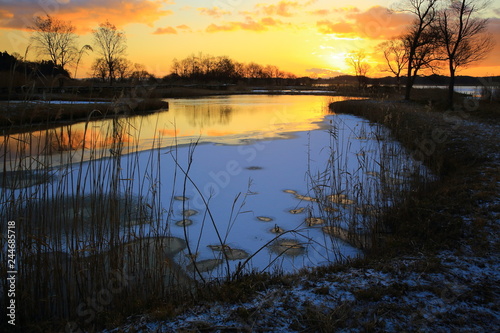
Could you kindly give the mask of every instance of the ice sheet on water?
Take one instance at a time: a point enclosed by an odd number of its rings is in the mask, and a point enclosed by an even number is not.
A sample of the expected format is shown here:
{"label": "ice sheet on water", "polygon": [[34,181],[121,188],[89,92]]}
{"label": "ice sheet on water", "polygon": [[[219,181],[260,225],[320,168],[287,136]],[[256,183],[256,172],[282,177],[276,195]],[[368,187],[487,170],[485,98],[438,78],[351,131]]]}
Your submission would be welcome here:
{"label": "ice sheet on water", "polygon": [[[352,140],[353,137],[367,136],[380,138],[387,133],[353,116],[345,115],[328,115],[323,125],[314,130],[298,132],[284,139],[251,140],[245,144],[231,145],[204,144],[196,146],[183,146],[162,148],[82,163],[81,168],[75,168],[72,172],[91,173],[97,163],[105,160],[110,167],[119,160],[118,177],[121,186],[130,192],[142,197],[145,203],[155,193],[159,208],[164,209],[154,222],[124,229],[123,233],[144,235],[162,228],[174,237],[187,238],[197,261],[218,259],[208,246],[222,243],[233,249],[239,249],[252,255],[251,268],[290,271],[361,254],[360,250],[323,232],[322,225],[309,222],[322,219],[346,228],[351,221],[358,223],[358,229],[368,228],[362,222],[371,218],[370,214],[359,214],[359,205],[378,207],[392,203],[394,198],[380,194],[380,190],[400,186],[394,179],[401,180],[409,169],[420,172],[419,167],[409,162],[402,163],[404,151],[398,144],[385,140]],[[304,248],[303,255],[294,255],[273,251],[272,245],[276,237],[294,240]],[[192,262],[185,252],[178,255],[177,261],[186,266]],[[85,189],[92,189],[93,177],[88,177],[85,184],[78,184]],[[328,207],[320,207],[322,199],[334,197],[344,200],[328,201]],[[70,174],[60,174],[56,181],[68,182]],[[228,264],[233,271],[240,261],[234,260]],[[103,179],[113,180],[112,175],[105,175]],[[268,216],[267,223],[258,220]],[[188,179],[182,173],[189,170]],[[193,223],[175,223],[188,220]],[[386,203],[377,202],[381,197]],[[282,231],[276,235],[272,230]]]}
{"label": "ice sheet on water", "polygon": [[[388,143],[351,141],[338,156],[343,159],[340,163],[353,178],[333,184],[327,183],[334,181],[328,178],[318,179],[314,178],[326,171],[332,162],[332,134],[327,129],[296,133],[295,137],[285,140],[264,140],[245,145],[219,145],[207,144],[196,146],[192,157],[193,161],[189,169],[189,180],[184,190],[184,177],[178,173],[173,192],[189,200],[173,201],[173,215],[167,223],[182,220],[182,211],[197,211],[201,213],[189,217],[194,223],[186,227],[187,234],[198,251],[198,260],[214,260],[214,253],[207,247],[221,241],[231,247],[241,249],[256,255],[252,257],[252,267],[260,269],[267,267],[276,258],[276,266],[286,271],[336,260],[340,256],[357,256],[362,252],[343,242],[332,239],[313,223],[306,223],[313,218],[324,218],[326,214],[318,209],[316,200],[305,201],[291,193],[300,193],[302,197],[314,197],[318,195],[329,195],[342,191],[342,198],[353,197],[363,197],[367,204],[375,205],[375,189],[366,189],[367,194],[349,193],[349,182],[356,181],[360,183],[365,180],[372,182],[364,186],[380,185],[380,178],[373,179],[356,173],[360,166],[360,159],[354,155],[360,150],[373,151],[362,158],[364,162],[374,168],[378,164],[367,161],[378,159],[383,154],[380,149],[387,149]],[[174,171],[179,164],[184,171],[188,169],[191,147],[178,147],[175,151],[169,153],[165,150],[159,162],[161,166],[160,183],[166,188],[173,186]],[[276,235],[271,232],[274,227],[284,231],[286,239],[294,239],[305,248],[303,256],[278,255],[273,250],[272,243]],[[336,129],[339,145],[345,145],[352,131],[357,129],[359,119],[351,116],[340,116],[341,121]],[[356,207],[339,202],[333,211],[347,219],[360,214]],[[400,171],[387,162],[385,170],[377,169],[378,173],[397,175]],[[291,214],[290,209],[299,205],[316,215]],[[170,228],[170,232],[176,237],[183,237],[185,228]],[[149,160],[149,152],[141,152],[138,159],[140,164]],[[311,191],[312,183],[325,182],[319,191]],[[169,206],[171,197],[166,196],[161,199],[164,207]],[[364,131],[371,130],[364,125]],[[236,267],[237,261],[230,265]],[[332,116],[328,120],[337,120]],[[356,201],[349,199],[349,204]],[[340,187],[333,190],[332,186]]]}

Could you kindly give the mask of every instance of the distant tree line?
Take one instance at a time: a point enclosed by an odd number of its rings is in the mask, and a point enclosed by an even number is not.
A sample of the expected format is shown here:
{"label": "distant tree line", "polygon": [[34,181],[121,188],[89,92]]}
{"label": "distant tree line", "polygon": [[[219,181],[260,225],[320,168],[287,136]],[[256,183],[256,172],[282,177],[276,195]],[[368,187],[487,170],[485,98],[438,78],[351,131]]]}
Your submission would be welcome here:
{"label": "distant tree line", "polygon": [[103,58],[97,58],[92,65],[92,78],[99,81],[104,82],[154,82],[158,79],[152,74],[147,71],[144,65],[136,63],[133,63],[125,57],[118,57],[112,61],[112,73],[110,76],[109,65]]}
{"label": "distant tree line", "polygon": [[[358,77],[351,75],[343,75],[332,78],[319,78],[313,80],[313,84],[337,86],[346,85],[356,85],[358,82]],[[429,75],[419,75],[415,78],[414,85],[439,86],[447,86],[449,82],[450,76],[435,74]],[[393,76],[380,77],[376,78],[366,77],[364,80],[367,86],[394,86],[398,84],[398,82],[402,84],[406,84],[406,76],[402,75],[398,80]],[[485,78],[469,76],[456,76],[456,84],[466,86],[483,86]],[[500,76],[491,76],[486,78],[494,83],[500,81]]]}
{"label": "distant tree line", "polygon": [[[30,61],[26,61],[17,53],[10,54],[6,52],[0,52],[0,72],[2,77],[6,78],[10,77],[12,81],[14,77],[22,78],[20,77],[27,79],[23,81],[27,81],[30,79],[37,78],[60,77],[69,78],[70,74],[60,65],[56,65],[52,60]],[[8,82],[2,82],[5,84]]]}
{"label": "distant tree line", "polygon": [[200,53],[196,55],[193,54],[181,60],[173,59],[170,78],[178,78],[203,82],[214,81],[220,81],[227,82],[236,81],[240,79],[258,79],[273,80],[277,82],[284,79],[295,79],[296,75],[280,70],[277,66],[271,65],[264,66],[254,62],[246,63],[238,62],[226,56],[216,56]]}

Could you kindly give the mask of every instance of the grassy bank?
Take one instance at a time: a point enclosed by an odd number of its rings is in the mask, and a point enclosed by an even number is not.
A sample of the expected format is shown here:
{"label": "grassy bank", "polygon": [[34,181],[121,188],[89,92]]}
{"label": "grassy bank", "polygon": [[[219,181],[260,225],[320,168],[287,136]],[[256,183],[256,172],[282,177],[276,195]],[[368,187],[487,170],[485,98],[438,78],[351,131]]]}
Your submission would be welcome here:
{"label": "grassy bank", "polygon": [[86,119],[109,117],[118,114],[140,114],[168,109],[168,103],[160,99],[152,98],[120,98],[112,100],[92,102],[81,103],[77,101],[65,103],[55,103],[40,101],[32,101],[0,102],[0,128],[7,129],[12,129],[12,127],[21,127],[29,125],[44,124],[55,124],[59,122],[64,122],[69,123],[88,120]]}

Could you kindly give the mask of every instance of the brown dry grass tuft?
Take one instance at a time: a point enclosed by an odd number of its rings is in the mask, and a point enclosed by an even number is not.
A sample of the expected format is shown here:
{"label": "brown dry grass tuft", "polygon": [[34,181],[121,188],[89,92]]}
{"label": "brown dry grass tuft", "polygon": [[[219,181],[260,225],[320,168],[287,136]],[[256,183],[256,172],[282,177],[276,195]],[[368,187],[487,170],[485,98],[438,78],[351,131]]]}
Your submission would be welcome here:
{"label": "brown dry grass tuft", "polygon": [[474,142],[470,138],[477,138],[477,133],[469,132],[466,124],[470,121],[484,122],[484,118],[487,114],[489,120],[498,123],[500,113],[494,111],[490,104],[485,102],[478,105],[476,110],[442,111],[417,103],[365,100],[363,101],[347,101],[335,103],[331,106],[333,112],[354,114],[384,125],[391,129],[392,136],[400,142],[436,174],[441,178],[437,181],[425,187],[416,187],[414,191],[407,194],[407,198],[402,205],[390,208],[381,221],[391,233],[383,236],[383,242],[374,248],[371,252],[391,256],[398,253],[449,248],[455,248],[458,240],[466,234],[477,236],[481,236],[481,217],[472,226],[473,230],[465,231],[462,216],[471,212],[480,215],[479,203],[495,201],[495,181],[484,181],[498,179],[490,167],[478,172],[490,162],[484,152],[495,152],[500,143],[493,140]]}

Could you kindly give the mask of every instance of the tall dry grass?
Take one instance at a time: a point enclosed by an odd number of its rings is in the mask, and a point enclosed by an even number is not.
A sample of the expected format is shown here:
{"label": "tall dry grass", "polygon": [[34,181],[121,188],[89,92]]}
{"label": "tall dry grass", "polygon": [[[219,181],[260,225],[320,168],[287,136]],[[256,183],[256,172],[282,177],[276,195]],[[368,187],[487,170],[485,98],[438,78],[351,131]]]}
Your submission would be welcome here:
{"label": "tall dry grass", "polygon": [[[391,231],[389,226],[380,222],[384,214],[398,207],[406,198],[406,194],[437,178],[419,161],[415,161],[410,152],[395,139],[390,130],[382,125],[364,120],[359,122],[353,129],[339,117],[333,117],[331,122],[329,150],[330,154],[329,162],[322,171],[315,174],[309,174],[310,183],[317,199],[318,210],[328,224],[322,230],[333,238],[333,245],[338,238],[360,248],[368,251]],[[348,103],[357,103],[350,100]]]}
{"label": "tall dry grass", "polygon": [[[4,136],[0,144],[0,151],[3,156],[0,177],[0,214],[2,221],[16,221],[17,284],[16,297],[18,323],[54,322],[70,319],[82,327],[91,327],[99,322],[99,318],[109,311],[128,312],[136,306],[167,297],[183,288],[191,288],[191,279],[175,263],[173,256],[187,246],[185,240],[169,236],[168,226],[169,214],[161,205],[159,142],[154,142],[147,156],[139,154],[138,142],[134,142],[131,135],[125,145],[124,135],[135,130],[126,118],[116,115],[102,137],[96,137],[90,127],[95,125],[88,120],[82,135],[73,138],[70,124],[64,131],[51,129]],[[1,223],[1,262],[6,262],[6,223]],[[4,279],[0,289],[2,304],[8,301],[6,295],[7,285]],[[2,277],[6,275],[6,265],[1,266]],[[144,165],[148,170],[137,170]],[[137,161],[146,158],[145,163]]]}

